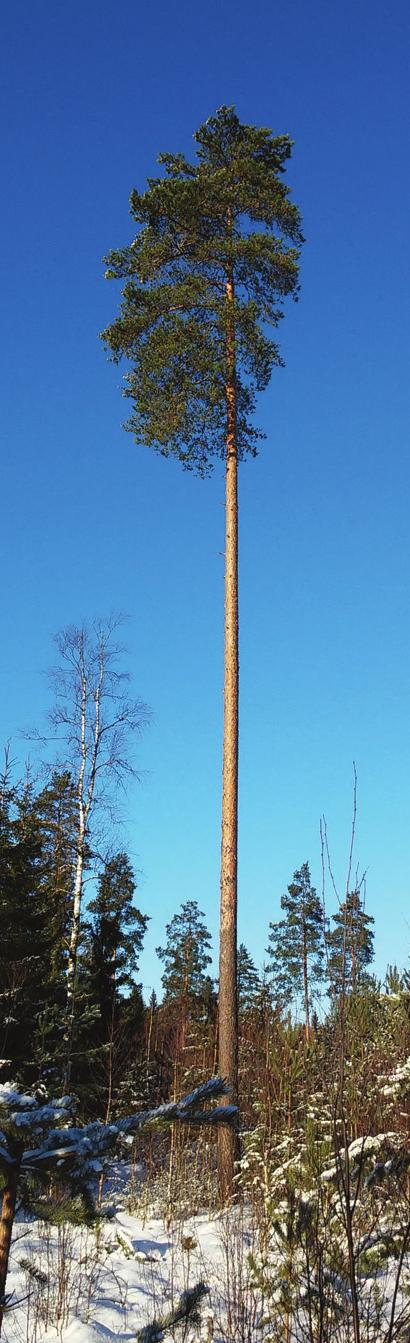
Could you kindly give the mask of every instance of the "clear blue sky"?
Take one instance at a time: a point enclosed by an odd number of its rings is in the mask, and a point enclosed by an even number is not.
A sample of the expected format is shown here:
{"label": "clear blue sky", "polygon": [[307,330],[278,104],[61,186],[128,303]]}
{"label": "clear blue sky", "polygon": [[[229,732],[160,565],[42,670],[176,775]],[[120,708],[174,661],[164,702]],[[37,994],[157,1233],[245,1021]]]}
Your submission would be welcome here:
{"label": "clear blue sky", "polygon": [[129,663],[135,689],[152,705],[154,720],[139,753],[146,780],[128,799],[126,826],[134,862],[142,871],[140,906],[153,917],[141,974],[147,987],[160,979],[154,949],[181,900],[197,899],[216,935],[218,914],[223,578],[223,480],[220,468],[204,483],[135,445],[120,427],[127,408],[120,395],[121,373],[107,363],[97,334],[116,312],[120,287],[103,282],[102,255],[132,237],[127,198],[133,184],[142,187],[160,149],[191,152],[193,130],[222,103],[235,103],[241,118],[291,133],[296,145],[288,176],[306,225],[301,302],[290,306],[279,333],[287,369],[275,372],[259,411],[267,436],[258,459],[241,468],[241,678],[240,935],[260,963],[269,919],[278,917],[279,899],[295,868],[307,859],[320,885],[319,816],[325,811],[337,880],[344,891],[352,797],[352,759],[358,763],[359,799],[356,857],[368,869],[367,908],[377,919],[377,970],[409,956],[410,799],[409,290],[409,82],[410,12],[407,1],[348,0],[344,3],[223,0],[203,6],[79,0],[66,4],[16,2],[3,8],[1,44],[2,203],[1,382],[2,492],[1,521],[2,631],[0,739],[12,736],[14,753],[20,754],[19,728],[40,720],[49,698],[44,670],[53,658],[52,635],[64,625],[121,608],[129,613]]}

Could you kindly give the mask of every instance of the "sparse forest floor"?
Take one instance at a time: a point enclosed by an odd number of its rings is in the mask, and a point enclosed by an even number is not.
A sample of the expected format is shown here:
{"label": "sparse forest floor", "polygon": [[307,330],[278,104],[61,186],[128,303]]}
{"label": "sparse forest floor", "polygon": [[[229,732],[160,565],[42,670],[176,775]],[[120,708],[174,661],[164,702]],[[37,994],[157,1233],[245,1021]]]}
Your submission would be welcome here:
{"label": "sparse forest floor", "polygon": [[[203,1214],[167,1230],[162,1219],[138,1217],[121,1208],[98,1231],[66,1224],[56,1227],[22,1219],[17,1223],[9,1285],[17,1303],[3,1327],[6,1343],[55,1343],[90,1343],[94,1340],[131,1339],[179,1301],[182,1292],[202,1280],[210,1290],[202,1306],[200,1324],[184,1327],[183,1338],[249,1343],[253,1339],[279,1338],[264,1317],[262,1295],[253,1287],[249,1259],[254,1240],[253,1234],[243,1226],[242,1215],[218,1214],[210,1218]],[[308,1341],[312,1335],[299,1318],[288,1338]],[[347,1323],[334,1331],[334,1339],[354,1338]],[[389,1283],[385,1274],[379,1288],[391,1298],[394,1285],[394,1274]],[[369,1276],[369,1295],[374,1284]],[[174,1330],[163,1337],[175,1337]],[[364,1331],[363,1338],[375,1336]]]}
{"label": "sparse forest floor", "polygon": [[[5,1320],[4,1333],[5,1343],[33,1343],[37,1340],[70,1340],[87,1343],[94,1339],[131,1338],[177,1302],[182,1292],[200,1281],[205,1282],[209,1289],[201,1311],[201,1325],[193,1332],[198,1338],[230,1337],[228,1317],[234,1306],[232,1295],[237,1275],[247,1273],[246,1257],[250,1247],[250,1236],[243,1230],[241,1213],[198,1216],[166,1227],[163,1219],[127,1212],[126,1195],[117,1202],[116,1212],[95,1229],[66,1224],[54,1226],[21,1217],[16,1224],[9,1283],[16,1305]],[[247,1310],[256,1312],[256,1296],[248,1289]],[[241,1336],[250,1336],[246,1327]]]}
{"label": "sparse forest floor", "polygon": [[[4,1321],[3,1336],[7,1343],[89,1343],[112,1339],[131,1340],[141,1336],[145,1343],[168,1338],[223,1343],[350,1343],[355,1341],[352,1289],[345,1246],[346,1219],[343,1213],[343,1183],[338,1182],[331,1164],[323,1170],[314,1196],[307,1191],[307,1166],[303,1175],[304,1194],[289,1171],[301,1167],[300,1157],[284,1161],[273,1170],[263,1166],[257,1135],[251,1139],[241,1178],[250,1195],[231,1208],[219,1212],[187,1214],[188,1190],[181,1205],[158,1216],[158,1200],[166,1197],[166,1172],[159,1176],[151,1192],[142,1178],[142,1167],[116,1163],[106,1184],[101,1220],[95,1225],[40,1221],[21,1212],[16,1220],[8,1282],[10,1306]],[[351,1167],[357,1173],[350,1193],[360,1343],[388,1343],[409,1338],[410,1267],[406,1226],[407,1182],[397,1170],[403,1205],[393,1208],[390,1194],[380,1202],[371,1185],[394,1174],[391,1157],[385,1177],[381,1177],[382,1153],[390,1148],[388,1134],[376,1139],[359,1139],[351,1145]],[[160,1328],[160,1323],[199,1282],[206,1285],[198,1319],[186,1320],[177,1329]],[[323,1196],[333,1183],[333,1194]]]}

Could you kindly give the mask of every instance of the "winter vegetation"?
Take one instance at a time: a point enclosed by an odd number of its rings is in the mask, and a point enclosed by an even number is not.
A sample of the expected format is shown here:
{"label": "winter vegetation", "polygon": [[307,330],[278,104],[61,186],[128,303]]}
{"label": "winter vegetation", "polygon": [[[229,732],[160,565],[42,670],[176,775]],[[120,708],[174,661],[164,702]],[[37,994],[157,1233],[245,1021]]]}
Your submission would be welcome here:
{"label": "winter vegetation", "polygon": [[[58,634],[47,731],[33,731],[40,759],[22,778],[6,750],[0,786],[0,1334],[11,1343],[83,1343],[115,1337],[149,1343],[181,1337],[189,1343],[389,1343],[410,1338],[410,974],[405,965],[387,967],[383,983],[373,973],[374,925],[364,879],[355,868],[356,775],[351,840],[343,889],[336,886],[325,826],[322,831],[323,883],[316,891],[306,854],[297,853],[286,891],[273,892],[264,963],[256,966],[245,944],[237,946],[238,644],[237,468],[245,453],[255,453],[254,402],[281,358],[275,333],[287,298],[298,295],[301,219],[284,177],[292,149],[290,137],[240,122],[233,108],[223,107],[196,132],[194,163],[177,154],[160,155],[161,175],[130,197],[136,238],[107,257],[108,278],[124,281],[120,314],[103,334],[113,360],[128,359],[126,394],[132,405],[129,427],[137,440],[204,476],[215,458],[224,458],[226,471],[225,659],[219,974],[216,979],[207,915],[194,897],[183,900],[164,929],[156,910],[144,907],[120,818],[128,780],[136,774],[134,742],[150,721],[147,705],[129,694],[129,672],[116,618],[70,627]],[[155,931],[161,991],[144,1000],[139,963],[149,920]]]}
{"label": "winter vegetation", "polygon": [[[218,1044],[218,984],[212,974],[212,945],[205,914],[194,900],[184,901],[165,928],[157,952],[163,992],[145,1001],[137,973],[149,915],[139,907],[137,880],[128,854],[111,843],[117,829],[117,747],[105,765],[104,796],[87,818],[79,920],[77,916],[77,882],[82,798],[71,750],[46,764],[50,743],[42,738],[43,766],[37,777],[17,778],[7,758],[1,786],[0,1181],[3,1189],[0,1234],[1,1326],[5,1339],[94,1338],[106,1327],[120,1337],[141,1334],[144,1343],[183,1331],[185,1338],[324,1340],[390,1340],[407,1337],[410,1326],[410,1154],[408,1142],[410,1103],[410,978],[405,968],[387,967],[384,985],[372,974],[374,923],[366,907],[364,883],[351,879],[330,915],[326,896],[334,893],[330,874],[319,897],[312,884],[308,861],[297,868],[279,902],[281,918],[267,927],[265,964],[256,967],[245,945],[238,948],[238,1111],[215,1075]],[[239,1152],[231,1198],[220,1198],[216,1132],[220,1125],[237,1129]],[[59,641],[59,649],[86,647],[98,654],[99,630],[72,630]],[[70,721],[81,723],[81,665],[70,691]],[[69,970],[74,919],[77,930],[74,1001]],[[123,655],[115,644],[121,698],[124,702]],[[102,679],[100,731],[105,738],[104,683]],[[115,637],[112,621],[106,633],[108,657]],[[119,712],[111,687],[110,722]],[[128,701],[121,713],[131,729]],[[123,761],[130,743],[123,737]]]}

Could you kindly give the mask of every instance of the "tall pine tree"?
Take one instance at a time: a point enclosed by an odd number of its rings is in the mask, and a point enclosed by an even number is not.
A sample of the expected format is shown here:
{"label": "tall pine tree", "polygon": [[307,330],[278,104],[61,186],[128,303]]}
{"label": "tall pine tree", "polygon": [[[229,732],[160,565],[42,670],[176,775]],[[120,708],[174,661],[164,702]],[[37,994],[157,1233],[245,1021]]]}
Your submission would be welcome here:
{"label": "tall pine tree", "polygon": [[184,1003],[184,1013],[188,1013],[190,1003],[206,998],[211,981],[206,968],[211,962],[210,948],[211,937],[204,921],[204,916],[196,901],[185,901],[166,927],[166,946],[156,948],[157,954],[164,965],[162,980],[165,1000]]}
{"label": "tall pine tree", "polygon": [[253,1006],[260,992],[261,986],[261,979],[256,967],[244,943],[241,943],[238,949],[238,1001],[239,1013],[246,1013]]}
{"label": "tall pine tree", "polygon": [[[206,474],[215,455],[225,459],[226,477],[224,727],[222,811],[219,1013],[219,1068],[237,1095],[238,1045],[237,1016],[237,842],[238,758],[238,528],[237,467],[243,455],[255,452],[258,435],[252,421],[256,393],[268,385],[273,365],[281,362],[277,344],[268,332],[278,326],[285,297],[297,293],[299,249],[302,239],[299,213],[282,178],[293,147],[288,136],[274,136],[270,130],[241,123],[233,108],[221,107],[195,134],[197,157],[193,164],[180,153],[159,155],[165,175],[149,179],[146,192],[131,191],[131,212],[138,230],[131,245],[108,254],[106,277],[125,280],[120,316],[102,334],[115,362],[124,356],[132,362],[125,393],[133,403],[128,427],[138,440],[166,456],[176,455],[185,467]],[[222,1194],[232,1192],[237,1143],[233,1131],[220,1135],[220,1181]]]}
{"label": "tall pine tree", "polygon": [[374,934],[373,930],[374,920],[372,916],[366,914],[359,889],[348,893],[346,899],[332,918],[333,927],[328,934],[328,971],[330,992],[334,995],[357,990],[365,985],[367,969],[374,957]]}
{"label": "tall pine tree", "polygon": [[310,1013],[313,993],[319,986],[323,977],[324,938],[324,918],[322,905],[311,882],[309,865],[305,862],[299,871],[295,871],[292,883],[288,886],[287,891],[281,898],[281,908],[286,916],[277,923],[271,923],[267,952],[270,961],[269,974],[274,996],[286,1006],[299,996],[303,995],[306,1039],[310,1037]]}

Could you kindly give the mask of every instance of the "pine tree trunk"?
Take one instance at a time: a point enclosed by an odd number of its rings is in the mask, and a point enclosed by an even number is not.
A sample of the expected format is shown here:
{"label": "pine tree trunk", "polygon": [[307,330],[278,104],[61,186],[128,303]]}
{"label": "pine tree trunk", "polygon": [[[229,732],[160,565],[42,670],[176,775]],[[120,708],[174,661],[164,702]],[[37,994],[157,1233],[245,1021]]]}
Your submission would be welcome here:
{"label": "pine tree trunk", "polygon": [[[238,700],[239,678],[238,627],[238,517],[235,364],[235,341],[234,314],[227,323],[227,377],[226,390],[227,412],[226,477],[225,618],[224,671],[224,716],[220,918],[219,1016],[219,1073],[229,1084],[230,1094],[226,1101],[236,1102],[238,1094],[238,1021],[237,998],[237,825],[238,803]],[[218,1132],[219,1182],[221,1198],[225,1200],[232,1195],[235,1162],[238,1156],[238,1135],[236,1129],[224,1126]],[[231,273],[227,279],[226,294],[228,305],[234,302],[233,278]],[[228,230],[232,228],[232,221],[228,214]]]}
{"label": "pine tree trunk", "polygon": [[306,923],[303,921],[303,970],[304,992],[305,1018],[305,1034],[306,1042],[309,1043],[310,1037],[310,1022],[309,1003],[308,980],[308,968]]}
{"label": "pine tree trunk", "polygon": [[150,1063],[151,1055],[151,1044],[153,1027],[153,1023],[154,1005],[151,998],[150,1006],[149,1025],[147,1042],[146,1059],[147,1067]]}
{"label": "pine tree trunk", "polygon": [[7,1276],[12,1235],[16,1204],[18,1182],[21,1159],[17,1159],[12,1169],[7,1175],[7,1183],[3,1189],[2,1196],[2,1205],[0,1223],[0,1334],[1,1334],[5,1305]]}

